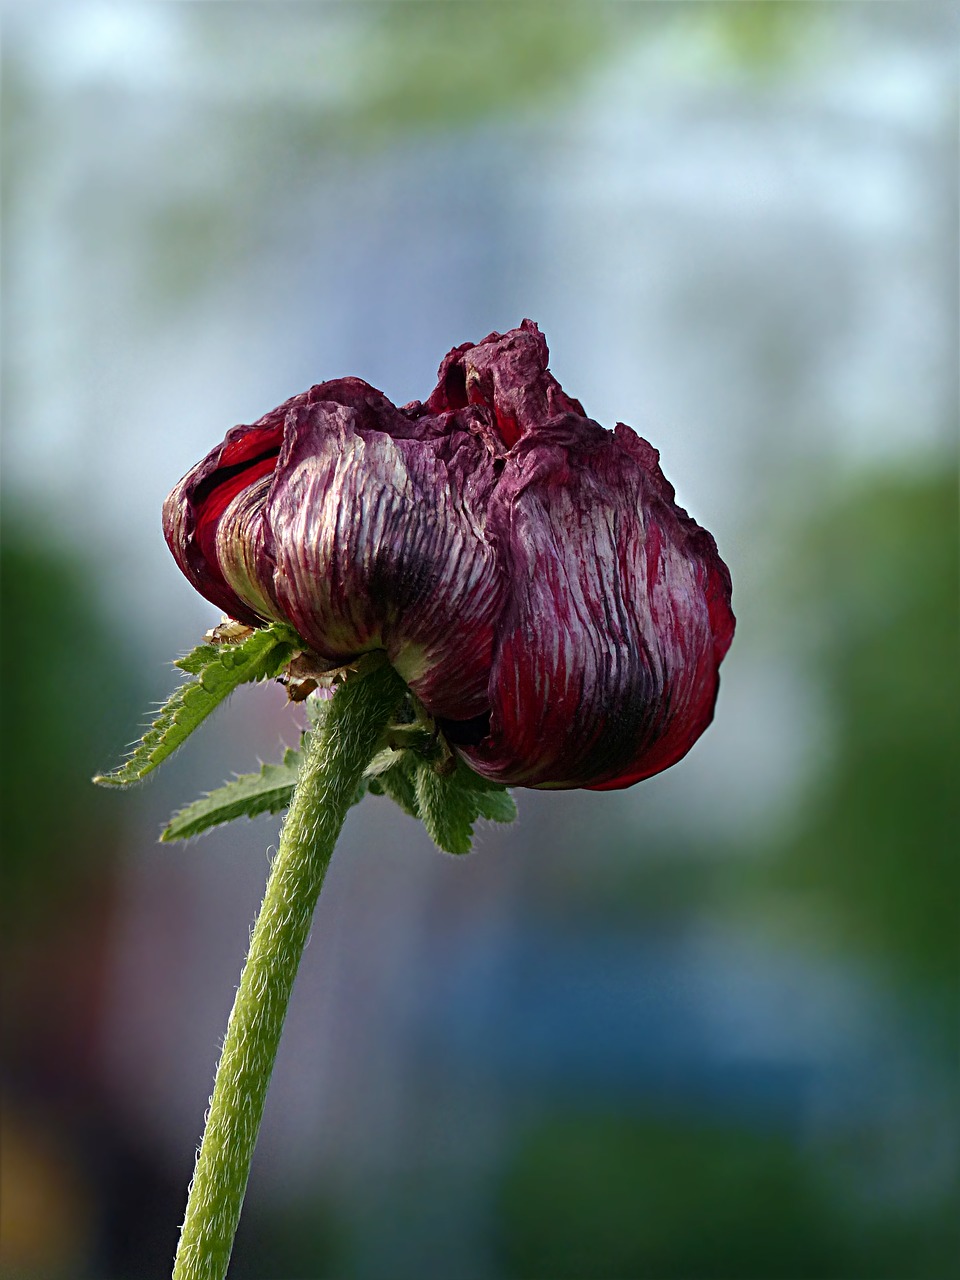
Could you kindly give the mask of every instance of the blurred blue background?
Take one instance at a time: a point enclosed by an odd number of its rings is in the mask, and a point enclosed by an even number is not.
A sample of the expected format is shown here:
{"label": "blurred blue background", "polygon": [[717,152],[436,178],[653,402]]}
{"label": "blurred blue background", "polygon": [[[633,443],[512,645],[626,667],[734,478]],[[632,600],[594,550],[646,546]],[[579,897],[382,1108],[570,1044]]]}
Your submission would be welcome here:
{"label": "blurred blue background", "polygon": [[555,376],[603,424],[625,420],[656,444],[680,502],[715,535],[733,574],[739,630],[724,670],[716,723],[677,768],[621,794],[519,792],[520,822],[486,831],[469,860],[440,856],[415,824],[373,797],[352,813],[323,895],[288,1019],[231,1272],[236,1279],[440,1280],[945,1280],[957,1264],[957,253],[958,11],[947,3],[883,3],[121,3],[8,3],[3,14],[4,602],[4,1109],[1,1272],[12,1280],[166,1276],[224,1025],[279,822],[240,824],[188,846],[158,847],[159,825],[175,807],[298,739],[298,719],[277,687],[246,689],[148,786],[125,796],[95,792],[89,776],[118,759],[148,706],[174,686],[169,658],[193,646],[218,614],[190,591],[161,541],[158,510],[167,491],[223,434],[318,380],[361,375],[399,403],[427,395],[446,350],[532,316],[547,334]]}

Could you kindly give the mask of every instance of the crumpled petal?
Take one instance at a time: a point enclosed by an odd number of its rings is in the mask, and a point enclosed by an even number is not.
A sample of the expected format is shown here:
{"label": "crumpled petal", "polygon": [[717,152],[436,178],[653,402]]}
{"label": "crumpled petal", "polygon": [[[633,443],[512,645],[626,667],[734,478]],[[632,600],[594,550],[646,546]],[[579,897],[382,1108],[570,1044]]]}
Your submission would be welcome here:
{"label": "crumpled petal", "polygon": [[432,413],[463,409],[468,405],[482,405],[491,409],[500,436],[509,449],[523,434],[537,429],[548,419],[562,413],[586,414],[578,401],[567,396],[547,368],[548,350],[544,336],[533,322],[524,319],[520,328],[506,334],[492,333],[479,344],[466,343],[450,352],[440,366],[437,387],[426,404]]}
{"label": "crumpled petal", "polygon": [[453,349],[443,361],[430,399],[398,408],[361,379],[345,378],[316,385],[248,426],[236,428],[174,488],[164,507],[164,531],[179,566],[200,592],[242,623],[287,620],[321,659],[339,664],[381,647],[456,749],[479,773],[505,783],[537,787],[621,788],[667,768],[686,753],[712,719],[720,663],[733,639],[730,577],[711,537],[677,506],[654,449],[623,424],[610,433],[589,418],[549,372],[547,346],[536,325],[525,320],[520,328]]}
{"label": "crumpled petal", "polygon": [[[481,518],[468,507],[438,448],[421,441],[393,438],[381,431],[359,431],[353,409],[322,403],[289,415],[284,451],[263,513],[276,566],[270,591],[278,609],[322,658],[344,660],[363,651],[384,648],[396,669],[434,714],[467,717],[484,709],[496,618],[500,608],[500,575],[493,549],[482,535]],[[472,463],[477,469],[485,465],[480,445],[474,444]]]}
{"label": "crumpled petal", "polygon": [[[436,715],[465,719],[483,711],[501,588],[495,553],[482,534],[482,501],[494,482],[490,455],[477,434],[464,430],[436,431],[433,423],[404,414],[360,379],[343,379],[311,388],[248,428],[238,428],[173,490],[164,507],[164,528],[177,562],[199,591],[230,615],[253,626],[269,620],[287,620],[322,659],[342,664],[369,650],[383,648],[412,689]],[[451,637],[450,618],[458,618],[457,634]]]}
{"label": "crumpled petal", "polygon": [[657,452],[622,424],[611,434],[588,420],[569,415],[541,426],[513,449],[487,519],[508,584],[509,599],[498,627],[496,651],[489,685],[490,729],[480,743],[457,748],[478,772],[503,782],[535,787],[623,787],[663,770],[683,756],[711,721],[718,687],[717,668],[733,636],[729,575],[710,536],[673,503],[673,490],[659,470]]}

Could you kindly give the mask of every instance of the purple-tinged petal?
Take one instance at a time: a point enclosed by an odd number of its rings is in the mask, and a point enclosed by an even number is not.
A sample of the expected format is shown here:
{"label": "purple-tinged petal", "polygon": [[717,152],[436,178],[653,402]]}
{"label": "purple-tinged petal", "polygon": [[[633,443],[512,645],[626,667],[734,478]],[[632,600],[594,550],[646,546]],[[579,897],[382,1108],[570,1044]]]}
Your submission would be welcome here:
{"label": "purple-tinged petal", "polygon": [[548,419],[564,413],[585,414],[579,402],[567,396],[548,370],[548,350],[544,337],[535,323],[525,319],[520,327],[503,335],[494,332],[477,345],[464,344],[450,352],[440,366],[437,386],[426,406],[433,414],[463,409],[469,405],[485,406],[491,411],[499,436],[510,449],[523,434],[536,430]]}
{"label": "purple-tinged petal", "polygon": [[228,615],[255,627],[261,620],[248,601],[240,597],[226,581],[216,555],[217,533],[222,515],[240,493],[274,470],[283,435],[282,422],[261,420],[260,424],[232,429],[223,442],[185,476],[166,499],[163,509],[163,529],[166,540],[180,568],[198,591]]}
{"label": "purple-tinged petal", "polygon": [[265,519],[265,503],[275,480],[275,468],[237,493],[221,513],[217,522],[212,553],[220,570],[237,595],[260,619],[282,621],[286,620],[273,598],[275,567],[271,549],[272,541]]}
{"label": "purple-tinged petal", "polygon": [[[376,429],[416,435],[417,431],[384,395],[359,378],[343,378],[316,385],[284,402],[252,424],[234,427],[218,445],[178,483],[163,505],[163,526],[165,537],[178,565],[197,590],[230,616],[251,625],[276,615],[271,611],[263,614],[258,610],[263,592],[263,582],[256,589],[257,604],[228,583],[218,560],[226,544],[219,527],[226,511],[263,477],[272,474],[283,443],[286,419],[292,411],[318,403],[338,403],[354,409],[357,423]],[[233,548],[228,555],[247,555],[245,550]]]}
{"label": "purple-tinged petal", "polygon": [[458,451],[471,453],[469,469],[461,456],[459,478],[443,462],[433,442],[393,438],[381,431],[358,428],[356,410],[339,405],[318,404],[296,410],[288,417],[285,444],[265,506],[265,554],[275,565],[271,595],[278,609],[322,658],[344,661],[370,649],[385,648],[393,664],[432,714],[464,719],[484,710],[495,622],[501,607],[502,587],[494,553],[481,534],[480,517],[463,498],[489,463],[478,441],[462,434]]}
{"label": "purple-tinged petal", "polygon": [[718,683],[717,666],[732,637],[733,617],[729,609],[729,578],[710,537],[673,504],[673,491],[658,468],[656,451],[622,425],[612,434],[588,420],[568,415],[527,436],[511,454],[487,519],[508,582],[509,600],[499,626],[490,686],[490,733],[477,744],[458,748],[472,766],[486,776],[512,784],[543,787],[622,787],[667,768],[687,751],[712,718]]}
{"label": "purple-tinged petal", "polygon": [[290,622],[322,658],[341,663],[381,646],[455,746],[482,774],[511,784],[544,787],[623,787],[662,770],[683,756],[712,718],[719,666],[733,635],[729,575],[710,536],[676,506],[654,449],[623,425],[610,434],[589,419],[549,373],[547,345],[536,326],[526,320],[521,328],[458,347],[445,358],[431,398],[398,408],[361,379],[346,378],[316,385],[248,426],[235,428],[176,488],[164,508],[164,532],[181,569],[207,598],[249,625],[276,618]]}

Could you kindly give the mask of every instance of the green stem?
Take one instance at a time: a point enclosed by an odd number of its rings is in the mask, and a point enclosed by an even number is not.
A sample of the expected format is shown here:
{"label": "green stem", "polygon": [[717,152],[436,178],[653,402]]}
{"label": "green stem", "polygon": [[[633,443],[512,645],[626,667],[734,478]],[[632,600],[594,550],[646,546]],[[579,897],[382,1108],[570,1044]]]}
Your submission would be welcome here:
{"label": "green stem", "polygon": [[227,1271],[269,1083],[290,996],[320,890],[337,839],[364,772],[406,688],[399,677],[385,661],[366,675],[349,677],[336,694],[322,731],[311,736],[273,863],[228,1025],[173,1271],[173,1280],[222,1280]]}

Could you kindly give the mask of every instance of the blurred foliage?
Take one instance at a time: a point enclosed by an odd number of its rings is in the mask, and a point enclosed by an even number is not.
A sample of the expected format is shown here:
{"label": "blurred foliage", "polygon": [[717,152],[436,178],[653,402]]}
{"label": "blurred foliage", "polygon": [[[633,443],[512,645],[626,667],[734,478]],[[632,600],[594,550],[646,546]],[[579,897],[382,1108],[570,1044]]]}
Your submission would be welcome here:
{"label": "blurred foliage", "polygon": [[739,1129],[609,1115],[559,1116],[536,1127],[518,1147],[500,1188],[502,1262],[507,1276],[515,1280],[689,1280],[869,1280],[940,1280],[951,1271],[957,1243],[957,1228],[950,1214],[917,1222],[892,1222],[878,1211],[868,1218],[845,1216],[822,1172],[805,1160],[790,1139]]}
{"label": "blurred foliage", "polygon": [[2,670],[3,904],[4,938],[29,934],[58,905],[69,900],[78,883],[113,854],[122,814],[114,799],[94,789],[90,777],[105,761],[115,758],[140,713],[137,682],[130,663],[128,638],[114,635],[98,604],[94,568],[74,549],[56,545],[48,521],[7,517],[2,528]]}
{"label": "blurred foliage", "polygon": [[808,39],[815,25],[823,28],[823,9],[800,0],[778,0],[777,4],[766,0],[741,0],[733,4],[722,1],[712,6],[712,16],[720,50],[728,61],[745,70],[767,74],[780,72],[795,60]]}
{"label": "blurred foliage", "polygon": [[379,6],[379,19],[365,47],[364,99],[350,117],[355,131],[383,140],[395,136],[398,130],[429,127],[458,128],[489,116],[503,116],[551,95],[568,96],[580,85],[583,76],[610,47],[614,28],[610,20],[615,14],[605,5],[549,1],[516,4],[506,0],[482,0],[478,3],[390,3]]}
{"label": "blurred foliage", "polygon": [[789,839],[775,878],[789,887],[827,896],[849,945],[876,955],[910,979],[955,989],[960,908],[960,864],[958,860],[960,749],[957,727],[960,708],[958,514],[957,478],[947,472],[927,477],[890,476],[857,483],[798,532],[797,594],[788,604],[793,615],[818,619],[815,667],[833,717],[833,750],[820,778],[805,801],[796,834]]}
{"label": "blurred foliage", "polygon": [[[231,259],[255,250],[263,214],[274,211],[279,194],[307,190],[321,172],[333,183],[339,158],[401,145],[424,132],[460,130],[493,119],[503,122],[544,103],[570,98],[615,42],[617,7],[579,3],[440,2],[415,0],[411,3],[236,5],[229,25],[216,5],[185,6],[180,15],[189,48],[210,71],[211,95],[201,105],[221,140],[217,155],[196,169],[192,182],[150,210],[151,259],[163,260],[150,284],[159,296],[194,292],[214,272],[222,274]],[[218,78],[229,64],[233,83],[221,98],[216,91]],[[235,84],[248,86],[240,102],[236,101]]]}
{"label": "blurred foliage", "polygon": [[[620,50],[641,47],[669,29],[679,47],[706,48],[708,68],[780,71],[802,44],[813,19],[805,3],[622,4],[577,0],[379,0],[361,5],[280,0],[265,5],[238,0],[231,4],[164,6],[182,74],[186,76],[191,128],[145,135],[154,170],[177,175],[160,188],[145,180],[143,192],[117,190],[108,201],[96,163],[74,178],[69,194],[76,227],[90,253],[102,252],[130,231],[125,222],[134,210],[144,239],[131,265],[145,273],[144,305],[180,304],[263,248],[266,217],[275,213],[278,200],[299,204],[319,175],[335,183],[338,157],[398,147],[425,134],[453,133],[491,121],[501,127],[572,100],[592,75]],[[9,40],[3,65],[3,156],[8,175],[36,169],[37,156],[73,149],[70,119],[44,112],[14,40]],[[110,138],[111,88],[105,81],[81,104],[94,137]],[[10,180],[2,192],[8,213],[27,217],[32,184]]]}

